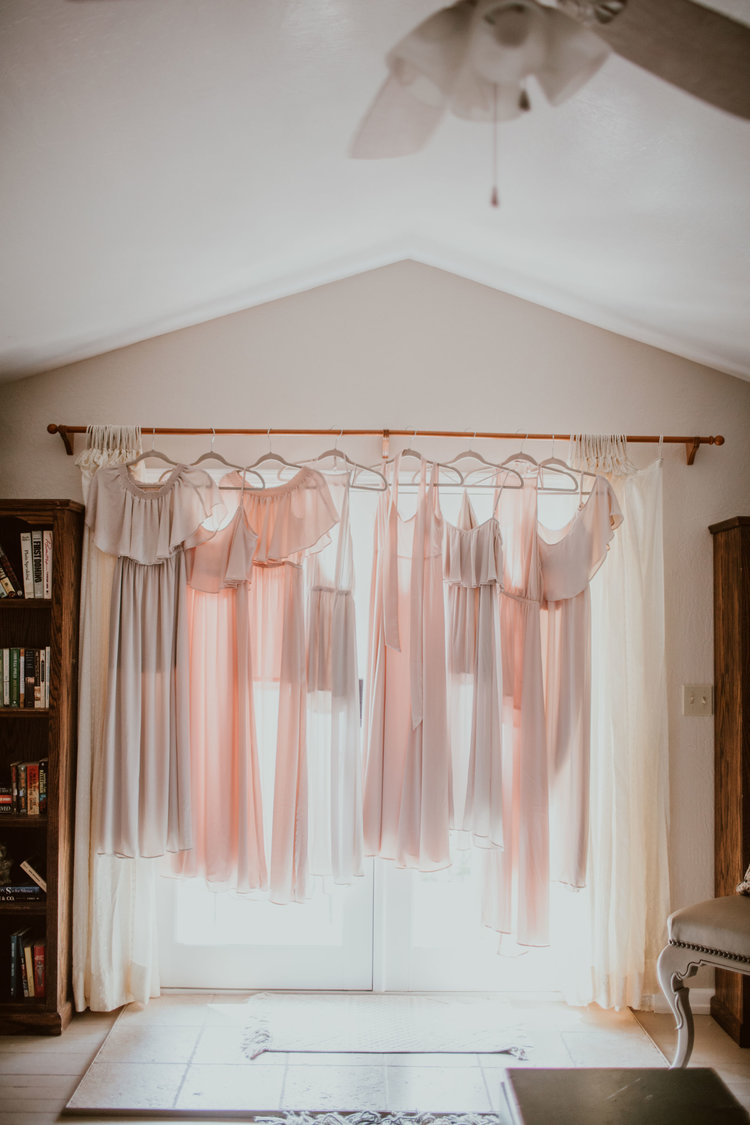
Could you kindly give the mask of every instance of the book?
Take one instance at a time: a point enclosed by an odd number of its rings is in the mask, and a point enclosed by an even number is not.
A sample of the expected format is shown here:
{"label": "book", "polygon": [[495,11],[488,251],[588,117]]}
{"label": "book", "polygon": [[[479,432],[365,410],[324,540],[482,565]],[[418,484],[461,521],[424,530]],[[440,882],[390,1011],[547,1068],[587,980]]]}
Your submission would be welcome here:
{"label": "book", "polygon": [[49,709],[50,703],[50,693],[51,671],[51,661],[50,646],[46,646],[45,651],[45,666],[46,670],[45,675],[45,699],[44,706]]}
{"label": "book", "polygon": [[24,815],[27,811],[26,792],[26,762],[18,762],[16,765],[16,789],[15,812],[20,815]]}
{"label": "book", "polygon": [[10,985],[9,994],[11,1000],[18,998],[20,991],[19,987],[18,962],[17,953],[16,934],[14,931],[10,936]]}
{"label": "book", "polygon": [[35,996],[39,998],[44,998],[46,990],[46,943],[44,937],[34,941],[33,950],[33,971]]}
{"label": "book", "polygon": [[34,598],[34,586],[32,560],[32,553],[31,532],[22,532],[20,535],[23,579],[24,598]]}
{"label": "book", "polygon": [[40,815],[47,815],[47,809],[48,771],[48,758],[40,759],[39,766],[39,811]]}
{"label": "book", "polygon": [[26,972],[27,994],[29,998],[35,998],[34,979],[33,946],[33,939],[27,935],[23,940],[24,963]]}
{"label": "book", "polygon": [[0,787],[0,816],[12,814],[13,810],[12,791],[11,787]]}
{"label": "book", "polygon": [[38,709],[43,707],[42,665],[43,661],[43,649],[36,648],[34,651],[35,657],[34,673],[33,694],[34,707]]}
{"label": "book", "polygon": [[30,929],[26,927],[12,933],[10,937],[11,947],[11,998],[18,998],[27,994],[23,986],[23,973],[24,965],[23,942]]}
{"label": "book", "polygon": [[20,707],[20,656],[21,650],[17,647],[11,647],[9,650],[9,707]]}
{"label": "book", "polygon": [[45,892],[35,883],[30,884],[12,885],[0,885],[0,903],[33,903],[45,901]]}
{"label": "book", "polygon": [[51,529],[46,529],[42,531],[43,595],[44,598],[51,598],[52,584],[52,564],[53,556],[52,552],[53,540],[53,533]]}
{"label": "book", "polygon": [[9,559],[1,543],[0,544],[0,567],[12,584],[14,592],[13,596],[23,596],[23,589],[15,569]]}
{"label": "book", "polygon": [[26,763],[26,811],[28,815],[39,816],[39,763],[36,761]]}
{"label": "book", "polygon": [[10,707],[10,686],[9,682],[10,670],[10,652],[9,648],[3,648],[2,653],[3,657],[2,694],[2,707]]}
{"label": "book", "polygon": [[24,656],[24,707],[28,709],[35,707],[36,649],[27,647],[23,650]]}
{"label": "book", "polygon": [[46,863],[43,856],[35,854],[19,863],[21,868],[45,893],[47,891],[46,872]]}
{"label": "book", "polygon": [[13,597],[15,593],[13,586],[0,561],[0,597]]}
{"label": "book", "polygon": [[41,530],[32,530],[31,535],[32,557],[32,567],[34,598],[42,598],[44,589],[43,574],[43,539]]}

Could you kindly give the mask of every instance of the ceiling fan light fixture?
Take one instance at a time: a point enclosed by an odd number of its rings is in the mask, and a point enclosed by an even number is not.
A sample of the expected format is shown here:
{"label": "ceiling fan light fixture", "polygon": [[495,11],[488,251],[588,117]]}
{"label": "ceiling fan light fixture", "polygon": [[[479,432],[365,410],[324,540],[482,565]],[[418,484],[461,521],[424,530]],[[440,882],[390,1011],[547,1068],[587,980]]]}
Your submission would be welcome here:
{"label": "ceiling fan light fixture", "polygon": [[549,48],[544,66],[535,73],[537,79],[551,105],[556,106],[572,96],[593,77],[612,52],[610,46],[595,33],[576,23],[562,12],[548,8],[545,13],[549,31]]}

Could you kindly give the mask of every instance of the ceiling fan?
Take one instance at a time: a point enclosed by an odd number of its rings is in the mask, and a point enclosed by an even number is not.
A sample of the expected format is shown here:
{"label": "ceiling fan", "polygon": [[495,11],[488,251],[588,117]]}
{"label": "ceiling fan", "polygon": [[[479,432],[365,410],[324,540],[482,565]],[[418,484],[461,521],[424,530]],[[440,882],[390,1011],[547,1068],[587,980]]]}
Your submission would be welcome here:
{"label": "ceiling fan", "polygon": [[691,0],[461,0],[427,18],[395,45],[386,56],[389,74],[362,121],[349,150],[354,158],[397,157],[417,152],[428,142],[446,111],[468,120],[499,122],[520,116],[532,107],[527,81],[532,75],[549,102],[556,106],[576,92],[613,52],[708,103],[743,118],[750,118],[750,27]]}

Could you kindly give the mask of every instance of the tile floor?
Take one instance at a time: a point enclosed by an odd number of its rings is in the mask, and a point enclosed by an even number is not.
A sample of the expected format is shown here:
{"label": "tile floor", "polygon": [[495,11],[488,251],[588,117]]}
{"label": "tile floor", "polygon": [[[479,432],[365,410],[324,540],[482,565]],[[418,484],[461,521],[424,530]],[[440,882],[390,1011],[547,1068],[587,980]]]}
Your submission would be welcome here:
{"label": "tile floor", "polygon": [[[506,1065],[587,1066],[667,1065],[664,1058],[672,1053],[675,1038],[670,1015],[639,1013],[637,1023],[628,1012],[605,1012],[597,1008],[570,1009],[561,1004],[527,997],[513,998],[534,1045],[533,1057],[525,1065],[498,1055],[331,1056],[266,1054],[242,1069],[249,1079],[248,1102],[258,1107],[261,1091],[269,1109],[280,1106],[309,1107],[311,1097],[341,1110],[347,1097],[373,1105],[421,1109],[433,1104],[446,1111],[497,1111],[504,1125],[508,1122],[502,1091],[502,1074]],[[62,1037],[0,1037],[0,1125],[51,1125],[59,1121],[105,1125],[112,1117],[59,1115],[114,1023],[115,1015],[87,1013],[76,1017]],[[190,1035],[174,1016],[160,1014],[156,1001],[149,1008],[150,1029],[132,1036],[130,1060],[161,1068],[159,1079],[169,1089],[177,1071],[185,1073],[184,1059]],[[714,1067],[742,1103],[750,1110],[750,1050],[741,1051],[707,1015],[696,1017],[696,1045],[690,1065]],[[221,1052],[221,1044],[208,1037],[179,1093],[182,1106],[200,1110],[199,1090],[217,1100],[233,1089],[232,1104],[236,1104],[236,1068]],[[112,1068],[109,1082],[123,1081],[125,1063],[107,1059],[107,1047],[98,1061]],[[165,1120],[149,1116],[145,1105],[141,1125]],[[212,1125],[222,1120],[220,1116],[203,1119]]]}

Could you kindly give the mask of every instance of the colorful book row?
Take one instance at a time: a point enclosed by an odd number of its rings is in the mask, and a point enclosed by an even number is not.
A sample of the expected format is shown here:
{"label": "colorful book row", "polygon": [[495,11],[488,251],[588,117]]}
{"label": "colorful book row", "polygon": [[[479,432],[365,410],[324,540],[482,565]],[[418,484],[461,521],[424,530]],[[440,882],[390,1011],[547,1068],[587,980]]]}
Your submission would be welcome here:
{"label": "colorful book row", "polygon": [[22,762],[12,762],[10,766],[11,776],[11,798],[9,806],[4,804],[0,805],[0,815],[9,813],[13,815],[47,815],[48,765],[47,758],[38,761]]}
{"label": "colorful book row", "polygon": [[35,529],[30,531],[20,533],[20,544],[22,575],[22,582],[0,542],[0,597],[50,598],[52,585],[52,552],[53,534],[51,529]]}
{"label": "colorful book row", "polygon": [[28,927],[10,934],[10,999],[31,998],[44,998],[46,989],[46,944],[44,938],[33,937]]}
{"label": "colorful book row", "polygon": [[30,708],[45,709],[49,707],[49,679],[50,647],[43,648],[27,647],[12,647],[0,649],[0,706],[16,708]]}

